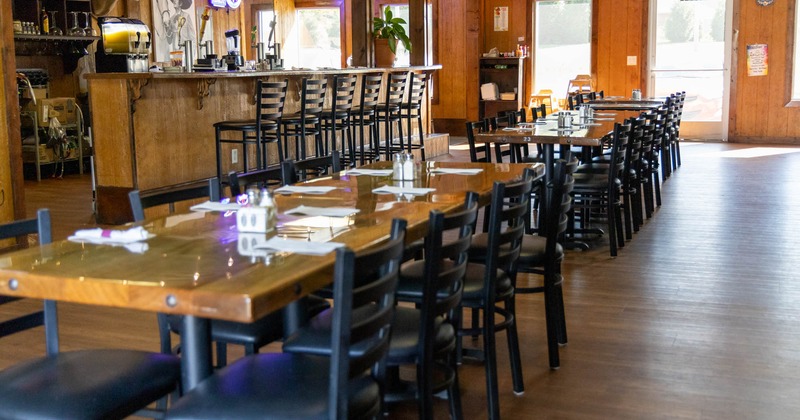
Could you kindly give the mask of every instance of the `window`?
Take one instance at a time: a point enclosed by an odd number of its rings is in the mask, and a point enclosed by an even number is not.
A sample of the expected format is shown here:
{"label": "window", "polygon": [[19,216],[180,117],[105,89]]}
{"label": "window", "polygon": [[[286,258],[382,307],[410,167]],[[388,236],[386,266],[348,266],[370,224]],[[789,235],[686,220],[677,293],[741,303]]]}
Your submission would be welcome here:
{"label": "window", "polygon": [[285,61],[285,67],[303,67],[310,68],[327,67],[338,68],[342,66],[342,45],[341,16],[339,7],[317,7],[313,8],[297,8],[295,14],[295,22],[286,42],[286,46],[282,50],[282,54]]}
{"label": "window", "polygon": [[534,23],[533,30],[534,48],[533,83],[535,92],[549,88],[558,98],[565,98],[569,80],[580,74],[590,74],[591,60],[591,0],[572,0],[552,1],[536,0],[534,10]]}
{"label": "window", "polygon": [[[432,43],[433,25],[433,7],[431,3],[426,4],[426,33],[430,35],[426,40],[426,63],[432,63],[432,55],[433,47]],[[407,22],[403,26],[407,34],[409,33],[409,6],[406,4],[388,4],[384,2],[380,4],[380,14],[386,6],[389,6],[393,16],[401,18]],[[396,66],[410,66],[410,53],[404,47],[402,43],[398,43],[396,53]]]}

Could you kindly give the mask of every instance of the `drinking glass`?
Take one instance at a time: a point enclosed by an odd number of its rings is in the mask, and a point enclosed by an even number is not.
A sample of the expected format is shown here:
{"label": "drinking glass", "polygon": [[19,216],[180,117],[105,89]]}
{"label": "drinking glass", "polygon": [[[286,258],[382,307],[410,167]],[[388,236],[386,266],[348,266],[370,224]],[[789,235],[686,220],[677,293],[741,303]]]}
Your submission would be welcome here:
{"label": "drinking glass", "polygon": [[96,31],[91,25],[91,16],[90,12],[83,12],[83,13],[85,17],[85,23],[83,28],[84,32],[84,36],[97,36],[97,32]]}
{"label": "drinking glass", "polygon": [[71,27],[69,29],[68,34],[72,36],[84,36],[84,32],[83,28],[80,27],[78,21],[78,14],[82,12],[71,11],[73,12],[69,12],[72,16],[73,23]]}
{"label": "drinking glass", "polygon": [[56,17],[57,11],[49,11],[50,17],[50,30],[49,34],[55,36],[59,36],[63,35],[63,31],[58,27],[56,21]]}

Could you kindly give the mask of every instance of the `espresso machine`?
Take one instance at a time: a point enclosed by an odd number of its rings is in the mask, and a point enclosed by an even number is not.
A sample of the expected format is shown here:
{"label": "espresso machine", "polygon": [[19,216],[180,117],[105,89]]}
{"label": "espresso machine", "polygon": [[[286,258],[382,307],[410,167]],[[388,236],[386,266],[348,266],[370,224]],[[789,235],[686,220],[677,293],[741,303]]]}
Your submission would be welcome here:
{"label": "espresso machine", "polygon": [[238,29],[233,29],[225,32],[227,52],[229,53],[223,57],[223,58],[229,70],[236,70],[240,67],[244,67],[244,61],[241,52],[241,37]]}
{"label": "espresso machine", "polygon": [[148,57],[152,43],[152,36],[148,27],[141,20],[117,17],[99,17],[98,22],[101,32],[101,38],[98,43],[97,51],[95,55],[97,73],[112,72],[140,73],[148,71]]}

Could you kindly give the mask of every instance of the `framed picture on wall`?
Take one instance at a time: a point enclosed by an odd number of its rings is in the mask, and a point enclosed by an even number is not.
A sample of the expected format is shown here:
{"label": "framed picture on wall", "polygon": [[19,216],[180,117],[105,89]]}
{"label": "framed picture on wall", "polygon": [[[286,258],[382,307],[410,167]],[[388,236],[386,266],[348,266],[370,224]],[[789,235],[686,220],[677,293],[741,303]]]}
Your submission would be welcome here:
{"label": "framed picture on wall", "polygon": [[196,47],[197,43],[197,16],[194,5],[194,0],[152,0],[154,43],[154,56],[156,61],[163,62],[170,61],[170,51],[182,50],[178,44],[190,39]]}

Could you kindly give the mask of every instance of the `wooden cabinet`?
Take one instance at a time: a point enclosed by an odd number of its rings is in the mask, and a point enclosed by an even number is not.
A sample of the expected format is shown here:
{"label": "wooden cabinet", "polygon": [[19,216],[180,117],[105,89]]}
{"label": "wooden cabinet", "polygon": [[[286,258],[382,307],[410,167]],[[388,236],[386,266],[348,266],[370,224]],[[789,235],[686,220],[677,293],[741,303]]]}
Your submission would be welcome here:
{"label": "wooden cabinet", "polygon": [[[522,97],[524,92],[523,83],[524,57],[512,57],[510,58],[480,58],[480,86],[489,83],[495,83],[498,87],[499,98],[493,100],[485,99],[481,96],[479,108],[480,119],[496,116],[498,112],[509,110],[519,110],[523,105]],[[514,94],[512,98],[504,98],[505,95]]]}

